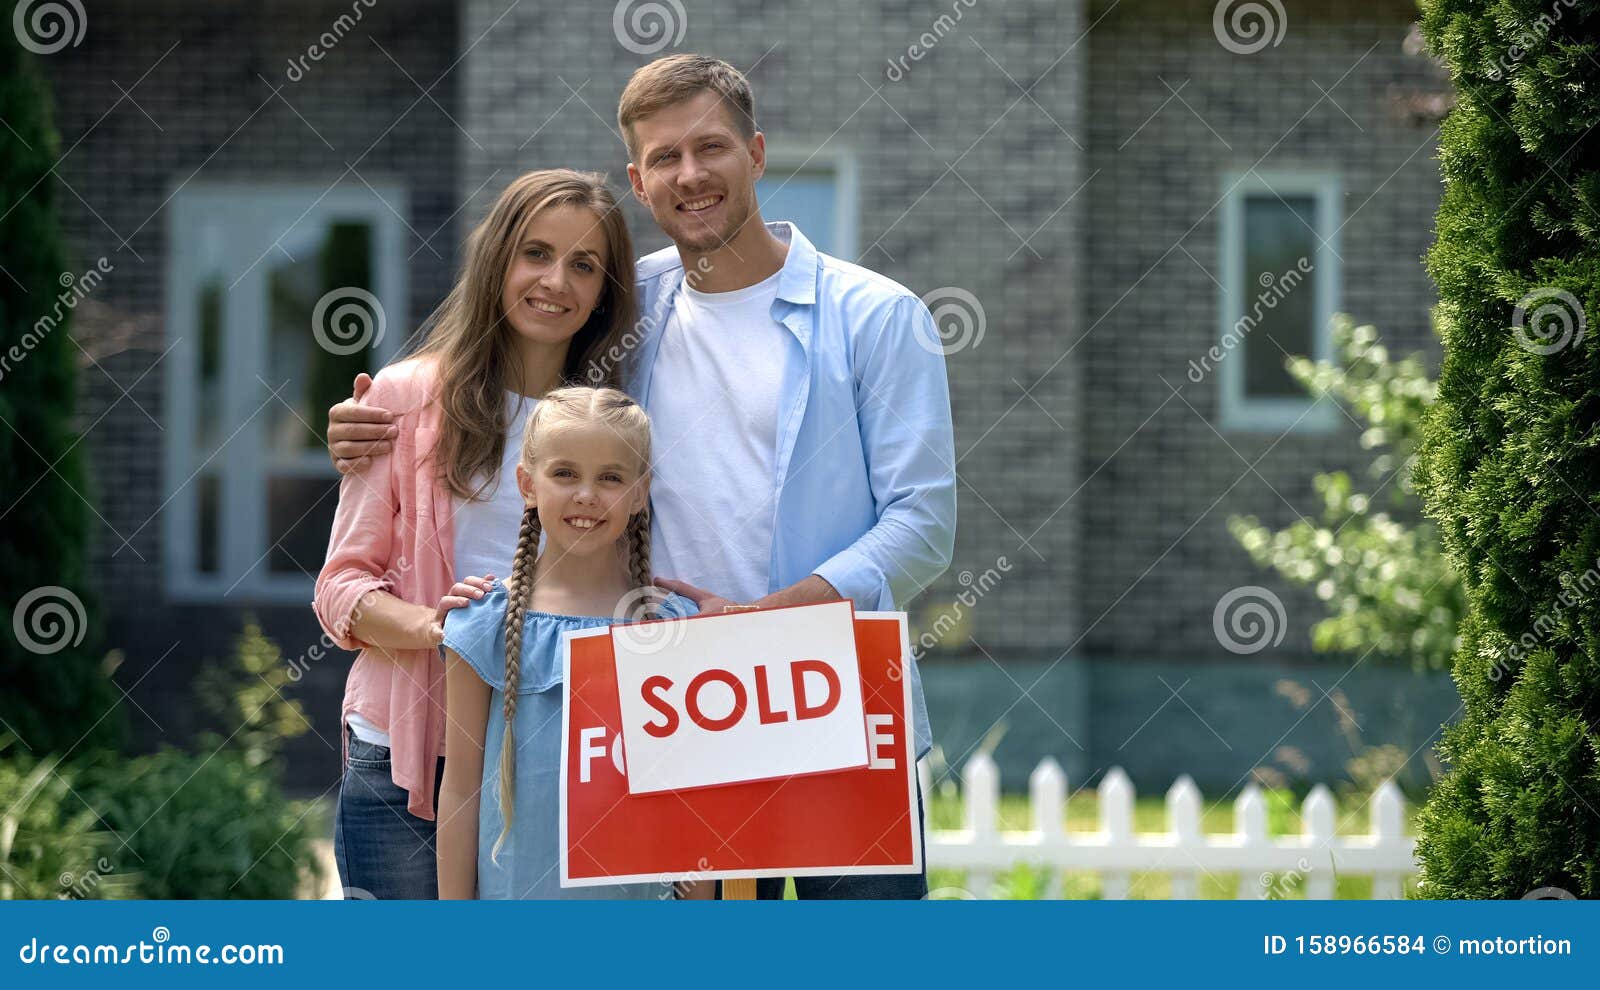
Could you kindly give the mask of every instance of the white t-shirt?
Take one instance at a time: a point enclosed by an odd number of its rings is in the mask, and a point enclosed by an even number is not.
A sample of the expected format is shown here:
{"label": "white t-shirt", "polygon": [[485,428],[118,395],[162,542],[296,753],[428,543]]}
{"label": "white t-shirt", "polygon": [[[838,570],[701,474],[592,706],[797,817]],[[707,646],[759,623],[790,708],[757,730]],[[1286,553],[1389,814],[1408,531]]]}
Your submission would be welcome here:
{"label": "white t-shirt", "polygon": [[653,570],[664,576],[684,580],[737,601],[751,601],[768,593],[775,507],[775,466],[780,393],[788,363],[796,358],[800,347],[786,328],[771,316],[781,271],[755,285],[729,292],[707,293],[683,285],[664,328],[654,368],[647,411],[652,421]]}
{"label": "white t-shirt", "polygon": [[[453,500],[454,562],[454,578],[492,574],[503,579],[509,576],[523,511],[523,502],[515,477],[523,433],[529,414],[538,401],[508,390],[506,397],[511,416],[500,471],[491,487],[485,488],[487,500],[465,500],[457,497]],[[354,710],[346,719],[356,737],[371,744],[390,746],[389,735]],[[480,478],[480,488],[490,484]]]}

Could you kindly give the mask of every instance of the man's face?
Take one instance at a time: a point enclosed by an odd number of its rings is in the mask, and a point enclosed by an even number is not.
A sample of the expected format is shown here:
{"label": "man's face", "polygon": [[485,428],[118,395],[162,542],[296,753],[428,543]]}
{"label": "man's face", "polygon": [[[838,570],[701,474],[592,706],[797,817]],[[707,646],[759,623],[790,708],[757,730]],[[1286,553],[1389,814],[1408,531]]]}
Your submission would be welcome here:
{"label": "man's face", "polygon": [[726,105],[717,94],[708,90],[633,123],[633,138],[638,160],[628,166],[634,195],[650,209],[656,222],[680,248],[703,252],[717,249],[732,240],[746,222],[756,215],[755,183],[764,172],[764,137],[758,132],[749,140],[741,136]]}

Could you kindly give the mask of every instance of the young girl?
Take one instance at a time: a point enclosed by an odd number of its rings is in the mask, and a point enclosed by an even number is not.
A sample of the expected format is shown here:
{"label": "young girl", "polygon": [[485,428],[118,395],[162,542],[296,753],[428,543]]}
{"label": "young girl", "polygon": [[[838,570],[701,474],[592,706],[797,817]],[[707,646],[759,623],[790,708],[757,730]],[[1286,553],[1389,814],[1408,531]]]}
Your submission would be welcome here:
{"label": "young girl", "polygon": [[444,669],[438,650],[445,613],[484,593],[480,586],[451,586],[451,575],[508,573],[522,512],[522,496],[510,481],[527,415],[542,394],[565,381],[615,382],[614,356],[635,320],[633,249],[622,214],[598,175],[546,169],[521,176],[508,186],[470,237],[462,273],[415,354],[382,370],[364,398],[370,405],[393,411],[392,421],[368,424],[382,441],[363,471],[346,474],[314,603],[319,620],[337,646],[360,651],[348,677],[342,709],[347,754],[335,819],[335,855],[345,889],[381,899],[436,897],[435,809],[445,750]]}
{"label": "young girl", "polygon": [[622,392],[611,388],[570,387],[548,393],[529,418],[515,471],[524,506],[509,582],[491,582],[489,593],[450,613],[444,624],[448,708],[447,759],[440,801],[438,880],[440,898],[653,898],[671,895],[660,883],[562,889],[560,885],[558,808],[562,718],[562,632],[611,625],[643,592],[648,616],[668,618],[693,614],[693,604],[675,595],[656,600],[650,588],[649,423],[643,410]]}

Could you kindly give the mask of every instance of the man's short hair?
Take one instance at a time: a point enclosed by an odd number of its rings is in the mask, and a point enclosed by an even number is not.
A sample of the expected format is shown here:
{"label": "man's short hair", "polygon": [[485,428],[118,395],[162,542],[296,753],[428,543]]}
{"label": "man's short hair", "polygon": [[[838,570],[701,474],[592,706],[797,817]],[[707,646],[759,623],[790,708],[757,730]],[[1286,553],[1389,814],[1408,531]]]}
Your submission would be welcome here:
{"label": "man's short hair", "polygon": [[668,107],[708,91],[718,94],[740,134],[748,140],[756,133],[753,92],[748,79],[734,66],[723,60],[697,54],[683,53],[660,58],[638,69],[631,77],[621,96],[617,119],[632,158],[637,158],[632,129],[633,124]]}

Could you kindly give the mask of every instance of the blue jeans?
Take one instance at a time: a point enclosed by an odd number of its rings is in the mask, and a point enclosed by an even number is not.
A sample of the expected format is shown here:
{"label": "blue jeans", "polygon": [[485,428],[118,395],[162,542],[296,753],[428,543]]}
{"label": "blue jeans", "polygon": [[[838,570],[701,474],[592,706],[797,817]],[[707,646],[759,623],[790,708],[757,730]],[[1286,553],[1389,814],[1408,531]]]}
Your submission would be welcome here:
{"label": "blue jeans", "polygon": [[[923,849],[923,868],[921,873],[794,877],[797,900],[908,900],[925,899],[928,894],[926,869],[925,828],[922,795],[918,787],[918,840]],[[785,877],[765,877],[757,879],[757,899],[780,900],[784,897]],[[721,898],[720,880],[717,886],[717,898]]]}
{"label": "blue jeans", "polygon": [[[357,739],[346,727],[348,755],[338,801],[334,827],[334,853],[346,899],[437,899],[435,823],[416,817],[407,810],[408,793],[392,781],[390,749]],[[441,757],[434,798],[437,807],[438,787],[444,775]]]}

